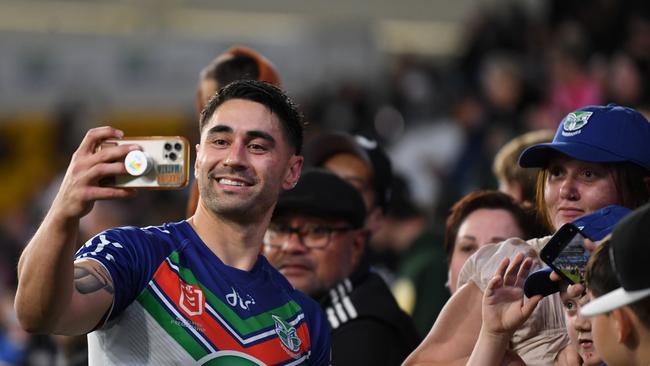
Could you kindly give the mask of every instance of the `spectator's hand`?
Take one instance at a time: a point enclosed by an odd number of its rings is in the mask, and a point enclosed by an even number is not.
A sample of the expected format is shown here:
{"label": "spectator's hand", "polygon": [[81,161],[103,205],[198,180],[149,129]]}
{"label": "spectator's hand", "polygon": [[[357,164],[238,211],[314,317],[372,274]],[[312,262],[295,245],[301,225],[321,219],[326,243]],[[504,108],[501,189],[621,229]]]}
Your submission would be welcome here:
{"label": "spectator's hand", "polygon": [[542,298],[541,294],[534,296],[524,304],[524,298],[523,285],[533,263],[532,258],[526,257],[521,252],[510,262],[509,258],[503,259],[493,277],[488,284],[484,293],[482,306],[483,324],[484,330],[492,334],[510,336],[526,321]]}
{"label": "spectator's hand", "polygon": [[566,291],[569,297],[580,297],[584,294],[586,290],[586,286],[582,283],[576,284],[570,284],[556,273],[556,272],[552,271],[549,276],[552,281],[561,282],[560,288],[562,292]]}
{"label": "spectator's hand", "polygon": [[56,197],[52,205],[52,209],[62,219],[77,219],[88,213],[96,200],[128,197],[134,195],[135,191],[131,189],[104,187],[100,186],[100,182],[103,178],[127,173],[122,160],[130,151],[140,149],[138,145],[121,145],[97,151],[98,146],[106,139],[123,137],[122,131],[107,126],[92,129],[88,131],[78,148],[73,155]]}

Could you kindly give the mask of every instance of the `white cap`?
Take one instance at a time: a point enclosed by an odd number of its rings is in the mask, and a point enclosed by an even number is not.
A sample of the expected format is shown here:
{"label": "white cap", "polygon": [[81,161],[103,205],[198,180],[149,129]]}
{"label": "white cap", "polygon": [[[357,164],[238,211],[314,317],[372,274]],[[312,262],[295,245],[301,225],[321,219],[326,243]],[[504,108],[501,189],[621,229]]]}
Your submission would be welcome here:
{"label": "white cap", "polygon": [[615,290],[591,300],[588,304],[581,309],[581,315],[588,317],[606,313],[618,308],[631,304],[650,295],[650,289],[647,289],[635,291],[627,291],[622,287]]}
{"label": "white cap", "polygon": [[153,164],[151,158],[145,153],[139,150],[136,150],[129,152],[125,158],[124,163],[126,169],[129,174],[133,176],[140,176],[145,174],[152,168]]}
{"label": "white cap", "polygon": [[594,299],[580,310],[583,316],[592,316],[609,312],[613,310],[636,302],[650,295],[650,278],[647,265],[650,258],[650,246],[642,239],[650,236],[650,204],[645,204],[619,222],[613,231],[608,252],[604,253],[609,255],[610,269],[616,274],[620,287]]}

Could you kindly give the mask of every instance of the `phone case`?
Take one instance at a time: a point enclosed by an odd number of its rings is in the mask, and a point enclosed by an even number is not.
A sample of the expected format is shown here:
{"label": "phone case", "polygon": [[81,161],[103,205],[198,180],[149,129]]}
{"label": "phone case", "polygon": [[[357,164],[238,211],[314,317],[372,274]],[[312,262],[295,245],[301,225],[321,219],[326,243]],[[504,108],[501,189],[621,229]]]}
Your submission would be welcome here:
{"label": "phone case", "polygon": [[569,223],[562,226],[551,238],[547,244],[540,253],[541,260],[544,262],[563,278],[572,284],[580,283],[583,279],[582,275],[589,255],[584,246],[574,242],[575,235],[581,235],[579,229],[574,225]]}
{"label": "phone case", "polygon": [[103,142],[101,148],[107,148],[111,146],[126,144],[136,144],[142,147],[142,151],[132,151],[124,159],[125,166],[129,174],[112,177],[102,181],[102,185],[107,186],[130,188],[157,189],[179,189],[185,187],[189,180],[189,143],[187,139],[181,136],[148,136],[144,137],[125,137],[121,139],[110,139]]}

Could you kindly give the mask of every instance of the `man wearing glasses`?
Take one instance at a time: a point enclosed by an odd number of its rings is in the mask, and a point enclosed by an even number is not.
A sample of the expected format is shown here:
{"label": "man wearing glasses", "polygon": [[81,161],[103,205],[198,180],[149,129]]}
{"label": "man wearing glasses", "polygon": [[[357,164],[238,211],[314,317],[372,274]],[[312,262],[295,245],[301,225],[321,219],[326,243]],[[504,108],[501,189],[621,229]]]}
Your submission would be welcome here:
{"label": "man wearing glasses", "polygon": [[361,261],[368,232],[364,227],[367,212],[361,194],[351,185],[331,172],[319,169],[305,171],[294,189],[282,193],[275,208],[271,222],[264,238],[264,252],[274,266],[299,290],[318,300],[327,316],[332,333],[332,364],[337,365],[399,365],[418,342],[418,336],[410,318],[399,309],[387,286],[379,276],[369,271],[368,266]]}

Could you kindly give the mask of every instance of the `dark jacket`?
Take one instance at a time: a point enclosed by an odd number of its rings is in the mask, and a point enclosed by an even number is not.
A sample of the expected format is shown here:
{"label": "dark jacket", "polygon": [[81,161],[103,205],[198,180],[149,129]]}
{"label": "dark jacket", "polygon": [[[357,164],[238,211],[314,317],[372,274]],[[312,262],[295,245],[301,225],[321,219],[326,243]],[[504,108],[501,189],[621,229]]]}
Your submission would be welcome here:
{"label": "dark jacket", "polygon": [[319,301],[328,319],[331,330],[332,346],[332,366],[358,365],[400,365],[419,343],[420,339],[410,317],[399,308],[391,292],[381,277],[369,271],[367,266],[363,267],[336,285]]}

